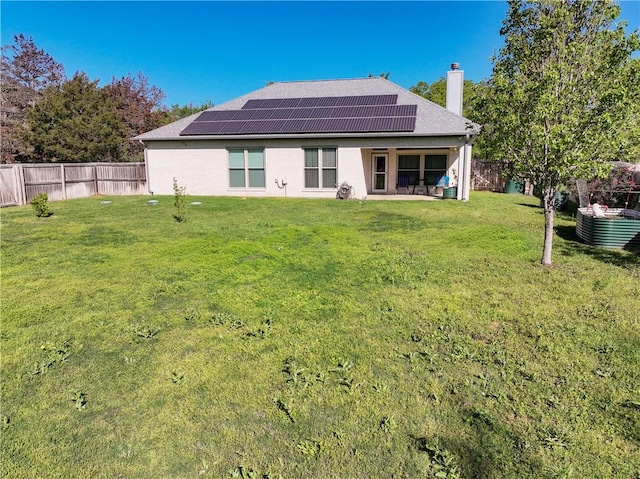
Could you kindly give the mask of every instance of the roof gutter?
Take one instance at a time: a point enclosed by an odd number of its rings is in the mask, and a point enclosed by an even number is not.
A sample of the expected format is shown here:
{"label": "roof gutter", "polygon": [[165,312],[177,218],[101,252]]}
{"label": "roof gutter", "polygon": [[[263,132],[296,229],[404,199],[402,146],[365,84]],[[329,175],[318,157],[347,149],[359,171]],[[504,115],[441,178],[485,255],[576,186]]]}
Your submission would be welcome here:
{"label": "roof gutter", "polygon": [[[328,138],[388,138],[409,137],[413,138],[422,137],[463,137],[472,134],[478,134],[475,132],[462,131],[458,132],[425,133],[415,134],[408,132],[367,133],[360,135],[338,133],[317,135],[319,134],[284,134],[276,136],[264,135],[192,135],[150,138],[144,138],[144,141],[170,141],[201,140],[236,140],[255,139],[264,140]],[[137,140],[143,141],[141,138]]]}

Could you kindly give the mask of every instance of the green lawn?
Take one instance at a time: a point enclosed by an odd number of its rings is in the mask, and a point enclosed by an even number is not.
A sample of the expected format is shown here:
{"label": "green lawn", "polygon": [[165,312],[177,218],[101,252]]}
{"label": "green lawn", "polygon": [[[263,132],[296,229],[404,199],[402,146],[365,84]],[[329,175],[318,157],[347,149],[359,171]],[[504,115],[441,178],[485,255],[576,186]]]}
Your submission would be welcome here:
{"label": "green lawn", "polygon": [[2,415],[1,420],[2,478],[430,478],[639,478],[640,470],[640,258],[634,253],[593,249],[578,242],[572,217],[558,217],[553,269],[540,266],[543,216],[535,198],[475,192],[469,202],[394,202],[190,197],[203,205],[190,207],[186,224],[173,221],[173,197],[160,197],[158,206],[146,206],[147,197],[118,197],[107,207],[97,198],[52,203],[53,217],[37,218],[29,206],[2,210]]}

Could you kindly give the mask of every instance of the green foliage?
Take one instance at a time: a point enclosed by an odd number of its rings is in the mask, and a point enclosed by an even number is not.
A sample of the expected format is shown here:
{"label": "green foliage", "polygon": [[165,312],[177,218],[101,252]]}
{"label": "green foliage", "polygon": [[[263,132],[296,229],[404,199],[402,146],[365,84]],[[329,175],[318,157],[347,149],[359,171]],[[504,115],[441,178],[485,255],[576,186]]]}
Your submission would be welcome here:
{"label": "green foliage", "polygon": [[174,207],[173,218],[178,222],[185,222],[187,219],[187,208],[186,187],[182,186],[183,187],[179,186],[177,180],[173,177],[174,203]]}
{"label": "green foliage", "polygon": [[30,160],[36,162],[84,162],[121,161],[125,158],[124,149],[125,127],[111,99],[98,86],[98,81],[90,81],[85,73],[76,73],[72,80],[65,83],[60,87],[51,87],[44,90],[42,99],[27,113],[27,124],[23,131],[23,140],[28,147]]}
{"label": "green foliage", "polygon": [[[479,123],[482,118],[482,114],[479,103],[482,97],[487,93],[488,86],[486,81],[474,82],[471,80],[465,79],[463,83],[463,107],[462,116],[474,122]],[[446,78],[442,77],[430,84],[424,81],[420,81],[409,88],[410,91],[431,101],[443,107],[446,107]],[[473,154],[474,158],[485,158],[486,154],[483,142],[474,140],[473,149]],[[483,135],[482,129],[479,137]]]}
{"label": "green foliage", "polygon": [[74,388],[69,391],[73,395],[71,400],[74,404],[75,410],[81,411],[85,409],[86,405],[86,395],[78,389]]}
{"label": "green foliage", "polygon": [[210,101],[208,101],[198,106],[191,103],[187,105],[180,105],[176,104],[167,109],[161,110],[161,118],[160,120],[161,124],[167,124],[200,112],[213,107],[215,105]]}
{"label": "green foliage", "polygon": [[41,192],[33,198],[30,202],[34,210],[37,217],[48,217],[54,214],[51,210],[48,201],[48,195]]}
{"label": "green foliage", "polygon": [[136,344],[146,341],[154,340],[156,336],[161,330],[160,328],[154,325],[146,324],[141,324],[137,323],[128,327],[126,330],[128,332],[131,343]]}
{"label": "green foliage", "polygon": [[460,473],[459,467],[457,463],[457,457],[448,450],[441,447],[438,440],[434,441],[433,444],[428,443],[425,438],[420,438],[418,441],[420,449],[428,454],[430,462],[429,467],[431,472],[435,478],[450,479],[460,479],[463,477]]}
{"label": "green foliage", "polygon": [[173,373],[172,371],[172,382],[177,385],[182,385],[185,381],[185,373],[183,372],[178,372],[174,371]]}
{"label": "green foliage", "polygon": [[[485,82],[476,82],[466,79],[463,84],[463,116],[474,121],[480,116],[477,110],[477,104],[482,93],[486,88]],[[415,85],[411,86],[408,90],[443,107],[446,107],[446,78],[441,76],[438,80],[430,84],[421,80]]]}
{"label": "green foliage", "polygon": [[33,376],[47,373],[53,366],[68,360],[71,355],[71,348],[68,341],[65,341],[58,345],[49,344],[43,345],[40,348],[44,356],[38,360],[32,370],[28,372]]}
{"label": "green foliage", "polygon": [[513,177],[528,178],[542,191],[546,220],[542,264],[551,264],[553,229],[553,199],[557,188],[571,178],[601,176],[609,169],[605,161],[637,156],[637,139],[640,134],[640,88],[639,59],[632,60],[630,55],[640,47],[638,34],[625,35],[624,24],[614,24],[620,8],[609,0],[590,2],[559,2],[553,1],[529,2],[514,0],[509,2],[509,9],[501,33],[506,43],[495,58],[489,91],[479,105],[485,130],[482,141],[489,155],[495,160],[506,162]]}

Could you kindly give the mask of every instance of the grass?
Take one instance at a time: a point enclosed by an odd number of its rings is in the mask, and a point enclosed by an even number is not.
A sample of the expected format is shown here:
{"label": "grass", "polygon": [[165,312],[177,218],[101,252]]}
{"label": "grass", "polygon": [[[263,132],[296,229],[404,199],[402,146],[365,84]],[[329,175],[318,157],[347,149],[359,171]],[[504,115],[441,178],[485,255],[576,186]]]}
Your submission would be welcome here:
{"label": "grass", "polygon": [[95,478],[279,478],[416,477],[477,478],[640,478],[640,335],[640,258],[630,252],[599,250],[579,244],[571,216],[558,217],[553,269],[539,266],[543,218],[534,198],[475,192],[469,202],[346,202],[328,200],[197,198],[203,205],[188,208],[186,224],[173,221],[171,197],[161,197],[158,206],[147,206],[145,197],[118,197],[107,207],[96,198],[52,203],[53,217],[37,218],[29,206],[2,210],[2,432],[2,477]]}

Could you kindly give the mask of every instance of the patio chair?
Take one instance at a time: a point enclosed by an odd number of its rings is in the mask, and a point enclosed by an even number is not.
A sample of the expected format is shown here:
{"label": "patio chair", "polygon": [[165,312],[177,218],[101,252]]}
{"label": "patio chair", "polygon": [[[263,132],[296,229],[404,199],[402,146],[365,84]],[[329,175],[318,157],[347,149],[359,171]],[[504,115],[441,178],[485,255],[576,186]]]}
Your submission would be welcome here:
{"label": "patio chair", "polygon": [[396,185],[396,194],[398,194],[399,193],[401,188],[404,188],[405,192],[405,194],[410,194],[410,190],[409,189],[411,185],[409,176],[404,174],[402,174],[398,176],[398,181]]}

